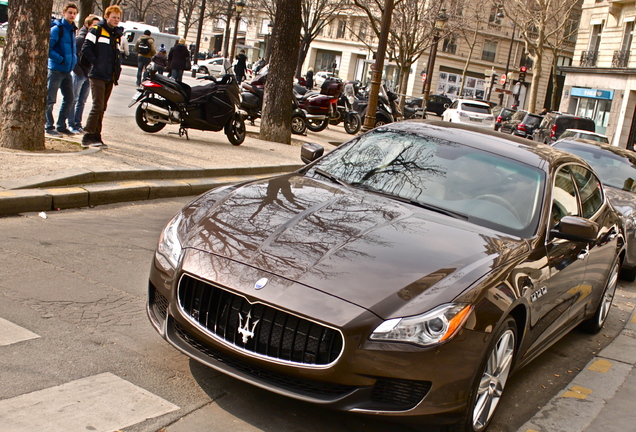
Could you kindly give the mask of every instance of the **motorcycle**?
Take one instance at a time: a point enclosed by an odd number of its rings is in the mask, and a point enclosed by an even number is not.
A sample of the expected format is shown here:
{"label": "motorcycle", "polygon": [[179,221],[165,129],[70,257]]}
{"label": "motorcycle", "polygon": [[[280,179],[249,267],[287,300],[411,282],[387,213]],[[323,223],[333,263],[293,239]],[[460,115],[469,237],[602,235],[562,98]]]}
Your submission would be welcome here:
{"label": "motorcycle", "polygon": [[[399,96],[395,93],[386,89],[385,85],[381,83],[378,99],[375,120],[374,127],[378,127],[398,120],[398,118],[402,116],[397,106],[396,102]],[[366,115],[366,111],[368,103],[368,97],[367,92],[362,88],[358,93],[359,98],[355,99],[353,106],[354,110],[360,113],[360,117],[364,119]]]}
{"label": "motorcycle", "polygon": [[353,104],[355,100],[356,89],[355,84],[359,82],[348,81],[344,87],[344,91],[338,100],[337,110],[329,121],[331,125],[337,125],[342,122],[346,132],[350,134],[354,134],[358,133],[362,125],[362,121],[360,116],[353,108]]}
{"label": "motorcycle", "polygon": [[[264,89],[268,70],[267,66],[264,66],[261,73],[248,82],[247,81],[241,82],[241,107],[247,114],[248,119],[254,126],[254,121],[262,116],[262,106],[264,94]],[[296,99],[292,97],[292,121],[291,130],[293,134],[305,135],[307,127],[305,112],[299,109]]]}
{"label": "motorcycle", "polygon": [[244,121],[244,115],[239,108],[240,100],[239,89],[236,79],[233,75],[226,74],[219,82],[212,76],[200,77],[213,82],[204,85],[192,87],[184,83],[178,82],[155,73],[151,73],[148,80],[142,83],[143,90],[137,92],[130,103],[129,108],[139,102],[135,116],[137,125],[145,132],[154,133],[160,131],[168,124],[179,124],[179,136],[185,136],[189,139],[187,131],[190,128],[200,130],[217,132],[223,130],[231,144],[237,146],[243,143],[246,135],[246,129]]}
{"label": "motorcycle", "polygon": [[319,132],[327,128],[329,121],[337,115],[337,104],[340,97],[344,90],[344,83],[339,79],[327,79],[321,86],[320,94],[310,90],[302,95],[296,94],[299,107],[306,112],[307,128],[314,132]]}

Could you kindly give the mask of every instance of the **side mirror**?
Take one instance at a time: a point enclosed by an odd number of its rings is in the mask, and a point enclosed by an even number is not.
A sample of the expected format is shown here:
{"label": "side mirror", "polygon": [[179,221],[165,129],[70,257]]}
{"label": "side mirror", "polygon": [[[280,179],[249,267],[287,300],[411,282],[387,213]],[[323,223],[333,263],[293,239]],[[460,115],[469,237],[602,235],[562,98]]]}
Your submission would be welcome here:
{"label": "side mirror", "polygon": [[318,144],[312,143],[303,143],[301,150],[301,159],[306,165],[321,157],[324,153],[324,148]]}
{"label": "side mirror", "polygon": [[597,239],[599,231],[598,225],[594,222],[580,217],[572,216],[564,216],[556,226],[550,233],[551,237],[580,242],[595,242]]}

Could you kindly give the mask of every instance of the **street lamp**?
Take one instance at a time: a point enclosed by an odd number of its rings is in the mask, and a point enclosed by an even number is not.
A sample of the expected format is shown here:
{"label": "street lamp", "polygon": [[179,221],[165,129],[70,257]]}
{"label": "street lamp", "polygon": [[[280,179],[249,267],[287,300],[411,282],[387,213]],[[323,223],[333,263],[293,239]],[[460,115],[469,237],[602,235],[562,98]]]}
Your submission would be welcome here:
{"label": "street lamp", "polygon": [[233,61],[235,55],[235,51],[237,40],[237,33],[240,21],[240,16],[245,5],[245,4],[242,0],[238,0],[235,4],[235,10],[237,14],[236,19],[235,27],[234,27],[232,43],[230,58],[230,61]]}
{"label": "street lamp", "polygon": [[448,20],[448,16],[445,12],[445,9],[441,9],[436,19],[434,26],[433,42],[431,46],[431,50],[429,56],[428,63],[426,71],[427,77],[423,94],[423,101],[422,105],[425,114],[430,92],[431,84],[438,46],[441,37],[440,33],[443,31]]}
{"label": "street lamp", "polygon": [[[507,58],[506,67],[504,73],[506,77],[506,82],[502,85],[502,89],[505,90],[508,82],[509,81],[508,77],[511,57],[512,49],[515,37],[516,28],[516,24],[514,21],[511,34],[509,50]],[[497,17],[502,18],[505,16],[500,6],[499,13],[498,11]],[[500,95],[500,105],[503,106],[504,91]]]}

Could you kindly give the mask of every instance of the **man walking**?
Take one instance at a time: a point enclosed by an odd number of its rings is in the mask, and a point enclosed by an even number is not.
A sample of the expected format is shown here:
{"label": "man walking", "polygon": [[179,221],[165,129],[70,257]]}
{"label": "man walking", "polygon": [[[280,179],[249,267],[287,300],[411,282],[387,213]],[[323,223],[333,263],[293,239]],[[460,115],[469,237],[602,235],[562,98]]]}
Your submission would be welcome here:
{"label": "man walking", "polygon": [[[63,19],[54,21],[50,33],[50,41],[48,61],[47,92],[47,102],[45,126],[47,135],[54,136],[59,136],[63,134],[74,135],[68,128],[66,122],[74,99],[72,71],[77,63],[77,54],[75,42],[75,33],[77,29],[74,22],[78,12],[77,5],[68,2],[63,9]],[[58,116],[57,128],[54,128],[53,107],[56,102],[58,90],[61,90],[63,99]]]}
{"label": "man walking", "polygon": [[[69,121],[69,125],[72,132],[82,133],[84,130],[82,126],[82,119],[85,105],[90,89],[90,84],[88,76],[90,70],[90,66],[83,65],[78,62],[72,72],[74,88],[74,97],[73,106],[70,112]],[[86,36],[91,27],[96,24],[100,19],[91,13],[85,20],[83,25],[75,39],[77,52],[80,53]]]}
{"label": "man walking", "polygon": [[143,36],[139,37],[135,45],[135,50],[138,54],[138,67],[136,84],[138,87],[141,85],[142,73],[144,81],[147,77],[146,67],[150,64],[152,57],[156,54],[156,50],[154,46],[154,40],[151,36],[151,32],[149,30],[145,30]]}
{"label": "man walking", "polygon": [[103,118],[106,107],[114,85],[117,85],[121,70],[121,60],[120,43],[123,32],[122,28],[118,26],[122,12],[120,6],[112,5],[105,10],[104,18],[87,33],[81,53],[92,65],[88,74],[93,98],[93,105],[86,123],[85,132],[82,141],[82,147],[99,147],[105,149],[109,147],[103,143],[101,135]]}

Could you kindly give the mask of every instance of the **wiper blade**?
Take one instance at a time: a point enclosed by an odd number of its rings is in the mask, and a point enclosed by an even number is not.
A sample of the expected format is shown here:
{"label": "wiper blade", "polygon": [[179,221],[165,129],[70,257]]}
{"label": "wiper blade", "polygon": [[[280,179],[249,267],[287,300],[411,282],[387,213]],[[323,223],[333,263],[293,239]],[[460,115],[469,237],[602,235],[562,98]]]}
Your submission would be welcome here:
{"label": "wiper blade", "polygon": [[[413,205],[422,208],[436,212],[451,217],[459,219],[468,220],[469,216],[466,214],[447,209],[430,204],[424,203],[418,201],[387,193],[379,191],[373,188],[367,187],[361,187],[370,192]],[[354,184],[355,188],[359,185]]]}
{"label": "wiper blade", "polygon": [[350,188],[350,184],[321,169],[319,168],[314,168],[314,171],[319,174],[327,178],[333,182]]}

